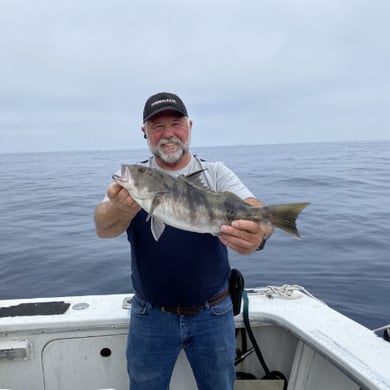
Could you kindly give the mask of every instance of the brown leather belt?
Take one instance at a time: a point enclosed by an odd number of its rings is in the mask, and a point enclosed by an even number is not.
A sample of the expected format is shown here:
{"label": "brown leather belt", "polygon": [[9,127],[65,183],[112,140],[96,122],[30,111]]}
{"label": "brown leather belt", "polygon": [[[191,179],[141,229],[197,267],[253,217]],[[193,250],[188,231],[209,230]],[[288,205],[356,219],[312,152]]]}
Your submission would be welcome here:
{"label": "brown leather belt", "polygon": [[[200,305],[189,306],[189,307],[178,305],[180,306],[171,307],[167,307],[165,306],[161,307],[161,311],[172,314],[181,315],[193,315],[197,314],[206,307],[206,304],[198,304]],[[207,302],[209,306],[215,305],[225,299],[229,294],[229,290],[228,288],[222,292],[211,299]]]}

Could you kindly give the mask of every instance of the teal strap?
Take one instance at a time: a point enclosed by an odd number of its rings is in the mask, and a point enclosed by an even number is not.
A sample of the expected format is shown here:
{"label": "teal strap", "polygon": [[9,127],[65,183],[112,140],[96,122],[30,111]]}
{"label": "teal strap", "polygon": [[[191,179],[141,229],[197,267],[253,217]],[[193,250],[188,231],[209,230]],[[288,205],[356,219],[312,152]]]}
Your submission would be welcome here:
{"label": "teal strap", "polygon": [[247,290],[244,289],[242,293],[243,300],[244,304],[243,309],[243,317],[246,330],[251,342],[253,347],[260,362],[265,373],[264,379],[282,379],[284,382],[283,390],[287,390],[288,384],[287,378],[279,371],[273,371],[271,372],[266,364],[259,347],[250,325],[249,318],[249,302]]}
{"label": "teal strap", "polygon": [[243,318],[245,326],[247,332],[253,347],[266,375],[270,375],[270,370],[266,364],[258,345],[255,337],[251,328],[249,318],[249,302],[247,290],[244,289],[242,293],[243,301],[244,302],[243,309]]}

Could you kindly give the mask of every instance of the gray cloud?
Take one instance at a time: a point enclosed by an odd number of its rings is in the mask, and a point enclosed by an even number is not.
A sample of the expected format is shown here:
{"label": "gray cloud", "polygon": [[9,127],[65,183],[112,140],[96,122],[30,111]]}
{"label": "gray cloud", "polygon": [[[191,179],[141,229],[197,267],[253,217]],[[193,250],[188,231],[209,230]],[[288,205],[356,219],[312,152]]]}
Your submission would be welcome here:
{"label": "gray cloud", "polygon": [[302,142],[362,139],[390,139],[388,114],[390,85],[389,3],[384,0],[371,1],[355,0],[324,1],[295,0],[201,1],[190,3],[177,0],[132,2],[121,0],[58,0],[1,0],[0,5],[0,46],[2,54],[0,80],[0,152],[21,151],[144,147],[144,141],[139,131],[144,100],[152,93],[163,90],[175,91],[184,99],[194,120],[193,143],[197,145],[240,144],[279,142]]}

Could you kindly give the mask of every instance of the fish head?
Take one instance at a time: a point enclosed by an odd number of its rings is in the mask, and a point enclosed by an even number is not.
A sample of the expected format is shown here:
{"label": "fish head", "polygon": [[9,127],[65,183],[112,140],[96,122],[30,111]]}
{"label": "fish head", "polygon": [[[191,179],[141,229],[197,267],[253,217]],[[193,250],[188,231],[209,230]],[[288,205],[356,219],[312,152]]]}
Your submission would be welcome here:
{"label": "fish head", "polygon": [[160,173],[156,170],[144,166],[135,164],[131,165],[121,164],[121,175],[113,175],[113,180],[120,185],[128,190],[132,196],[140,199],[149,198],[162,190],[161,185],[162,185],[161,178],[158,177]]}

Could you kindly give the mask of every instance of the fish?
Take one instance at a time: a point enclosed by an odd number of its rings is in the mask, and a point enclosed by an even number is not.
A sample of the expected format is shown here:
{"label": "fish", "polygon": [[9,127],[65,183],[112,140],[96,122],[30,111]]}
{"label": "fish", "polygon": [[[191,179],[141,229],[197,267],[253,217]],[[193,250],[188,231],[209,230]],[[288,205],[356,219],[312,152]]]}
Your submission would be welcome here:
{"label": "fish", "polygon": [[206,169],[199,170],[189,174],[175,177],[163,171],[138,164],[122,164],[120,174],[113,174],[113,180],[127,190],[136,203],[148,213],[146,221],[151,221],[151,229],[154,239],[158,241],[167,225],[184,230],[199,233],[207,233],[218,236],[222,225],[230,225],[233,220],[249,220],[261,224],[269,224],[299,238],[301,237],[296,226],[296,220],[300,212],[310,203],[306,202],[272,205],[261,207],[253,207],[232,192],[219,192],[210,190],[202,180],[202,174]]}

